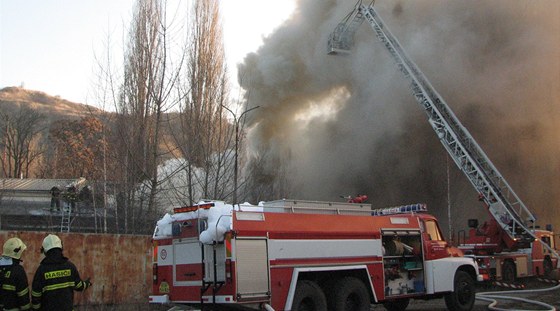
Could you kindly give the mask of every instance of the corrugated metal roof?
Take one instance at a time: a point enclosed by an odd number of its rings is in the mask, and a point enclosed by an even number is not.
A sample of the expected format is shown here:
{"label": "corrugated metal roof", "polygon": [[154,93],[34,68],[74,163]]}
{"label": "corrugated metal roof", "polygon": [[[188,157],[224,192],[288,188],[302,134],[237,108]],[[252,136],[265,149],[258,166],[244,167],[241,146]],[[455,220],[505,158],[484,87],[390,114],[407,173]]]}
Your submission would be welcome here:
{"label": "corrugated metal roof", "polygon": [[72,184],[80,184],[85,182],[85,178],[69,179],[25,179],[10,178],[6,179],[0,179],[0,189],[8,191],[48,191],[54,186],[59,186],[61,189]]}

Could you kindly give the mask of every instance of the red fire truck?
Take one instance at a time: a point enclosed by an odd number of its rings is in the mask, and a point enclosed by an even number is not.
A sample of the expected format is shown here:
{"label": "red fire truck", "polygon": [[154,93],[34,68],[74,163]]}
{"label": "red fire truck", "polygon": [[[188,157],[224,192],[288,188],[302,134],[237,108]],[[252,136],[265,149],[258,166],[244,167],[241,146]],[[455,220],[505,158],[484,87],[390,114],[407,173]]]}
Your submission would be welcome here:
{"label": "red fire truck", "polygon": [[471,310],[475,299],[475,281],[480,279],[476,262],[471,258],[463,257],[460,250],[451,246],[444,240],[435,217],[428,215],[425,204],[416,204],[372,211],[371,204],[281,200],[261,203],[257,206],[248,204],[230,205],[220,201],[202,202],[197,205],[175,209],[172,215],[168,214],[158,222],[153,238],[153,294],[150,298],[150,303],[194,304],[202,306],[210,304],[233,305],[260,310],[338,310],[351,311],[370,310],[370,304],[382,304],[389,310],[405,310],[410,299],[444,298],[450,310]]}
{"label": "red fire truck", "polygon": [[489,214],[489,221],[479,228],[477,220],[469,220],[469,236],[463,229],[459,236],[460,250],[477,260],[484,279],[510,286],[516,279],[529,276],[551,276],[554,269],[560,268],[560,256],[555,248],[554,237],[551,227],[546,230],[537,229],[536,218],[521,200],[469,132],[462,124],[450,107],[434,88],[430,82],[420,69],[407,54],[397,39],[390,31],[374,8],[374,1],[368,6],[359,1],[354,8],[335,29],[328,39],[328,54],[348,54],[354,43],[354,35],[363,22],[367,21],[396,64],[398,69],[408,81],[414,97],[427,116],[429,122],[443,146],[458,167],[465,175],[479,196]]}
{"label": "red fire truck", "polygon": [[550,250],[556,249],[554,235],[551,230],[532,229],[531,232],[535,239],[526,241],[520,240],[514,240],[502,230],[497,221],[491,218],[479,227],[477,219],[469,219],[469,230],[467,236],[464,230],[459,231],[458,247],[466,254],[475,258],[479,267],[479,272],[483,277],[483,281],[491,281],[498,285],[515,288],[523,288],[523,284],[518,282],[521,278],[539,276],[543,276],[547,278],[554,278],[553,273],[559,263],[555,253]]}

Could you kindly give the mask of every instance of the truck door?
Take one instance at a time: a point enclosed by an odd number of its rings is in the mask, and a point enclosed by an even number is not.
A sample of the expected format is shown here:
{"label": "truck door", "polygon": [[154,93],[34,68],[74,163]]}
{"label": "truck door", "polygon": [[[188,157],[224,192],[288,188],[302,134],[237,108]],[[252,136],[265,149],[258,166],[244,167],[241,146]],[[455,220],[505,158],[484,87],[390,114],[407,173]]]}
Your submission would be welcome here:
{"label": "truck door", "polygon": [[438,225],[436,221],[432,219],[427,219],[423,221],[424,227],[423,233],[424,247],[424,255],[426,260],[432,260],[446,257],[448,256],[447,249],[447,242],[444,240]]}
{"label": "truck door", "polygon": [[267,239],[235,239],[235,246],[237,293],[238,301],[249,300],[253,300],[261,298],[267,299],[270,296],[269,267],[267,245]]}
{"label": "truck door", "polygon": [[201,248],[198,239],[189,239],[187,240],[179,240],[173,241],[173,255],[174,265],[173,274],[174,286],[195,286],[200,287],[202,284]]}

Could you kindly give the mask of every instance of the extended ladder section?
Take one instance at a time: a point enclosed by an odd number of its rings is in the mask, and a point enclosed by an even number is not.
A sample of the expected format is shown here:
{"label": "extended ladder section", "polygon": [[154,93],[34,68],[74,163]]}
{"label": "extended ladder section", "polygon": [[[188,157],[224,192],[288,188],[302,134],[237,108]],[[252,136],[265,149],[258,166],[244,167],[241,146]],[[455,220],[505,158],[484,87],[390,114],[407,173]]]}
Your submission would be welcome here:
{"label": "extended ladder section", "polygon": [[442,98],[435,90],[425,76],[407,55],[396,38],[392,35],[374,9],[372,4],[365,6],[360,1],[351,14],[347,16],[343,22],[339,24],[329,38],[329,54],[347,53],[352,46],[354,34],[364,20],[368,21],[379,39],[385,46],[400,70],[409,81],[414,97],[426,112],[429,122],[443,145],[459,168],[462,170],[488,207],[489,211],[508,235],[517,247],[528,247],[529,243],[536,239],[530,228],[534,229],[535,218],[509,185]]}

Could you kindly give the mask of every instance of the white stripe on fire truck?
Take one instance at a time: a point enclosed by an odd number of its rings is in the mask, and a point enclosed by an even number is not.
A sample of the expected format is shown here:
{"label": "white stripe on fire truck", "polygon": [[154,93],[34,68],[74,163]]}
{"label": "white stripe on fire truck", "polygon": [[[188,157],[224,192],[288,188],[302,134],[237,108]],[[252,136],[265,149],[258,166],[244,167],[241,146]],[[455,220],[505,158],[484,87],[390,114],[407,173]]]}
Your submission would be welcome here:
{"label": "white stripe on fire truck", "polygon": [[339,239],[317,240],[289,240],[271,239],[268,243],[268,248],[269,260],[288,259],[323,258],[358,257],[382,256],[382,245],[380,239]]}
{"label": "white stripe on fire truck", "polygon": [[[327,258],[344,258],[359,257],[382,256],[382,245],[380,239],[329,239],[325,240],[311,239],[294,240],[270,239],[268,242],[268,248],[269,260],[294,259]],[[200,263],[201,257],[200,246],[196,243],[186,243],[182,244],[175,244],[175,251],[172,245],[159,246],[158,253],[158,266],[168,266],[173,265],[173,257],[175,257],[175,264],[193,264]]]}

